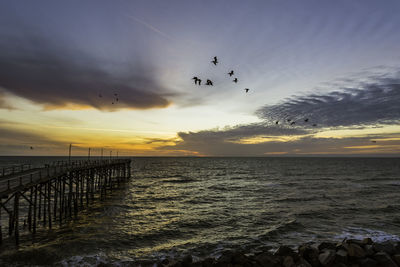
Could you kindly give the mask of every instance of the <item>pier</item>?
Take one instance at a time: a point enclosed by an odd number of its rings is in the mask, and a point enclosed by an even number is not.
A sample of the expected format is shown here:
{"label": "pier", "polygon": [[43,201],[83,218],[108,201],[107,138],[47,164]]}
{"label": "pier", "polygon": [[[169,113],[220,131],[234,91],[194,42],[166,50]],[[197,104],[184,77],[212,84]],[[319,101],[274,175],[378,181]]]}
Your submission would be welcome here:
{"label": "pier", "polygon": [[0,246],[5,236],[15,239],[15,245],[19,246],[21,233],[29,234],[34,242],[38,228],[51,229],[56,224],[61,227],[67,221],[77,217],[79,211],[87,207],[97,198],[102,199],[106,198],[107,192],[116,188],[131,177],[131,159],[110,159],[106,160],[58,161],[40,168],[34,168],[30,165],[22,165],[0,170]]}

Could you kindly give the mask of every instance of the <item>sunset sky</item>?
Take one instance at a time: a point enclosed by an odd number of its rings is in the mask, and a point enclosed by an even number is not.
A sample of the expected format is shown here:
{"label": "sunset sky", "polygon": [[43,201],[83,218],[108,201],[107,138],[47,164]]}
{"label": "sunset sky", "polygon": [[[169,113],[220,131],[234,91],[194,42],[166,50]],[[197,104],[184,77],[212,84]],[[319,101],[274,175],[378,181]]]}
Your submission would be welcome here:
{"label": "sunset sky", "polygon": [[[93,155],[99,155],[101,148],[128,156],[247,156],[306,155],[343,155],[400,156],[400,4],[399,0],[389,1],[346,0],[258,1],[127,1],[26,1],[0,1],[0,155],[67,155],[69,143],[73,143],[73,155],[86,155],[89,146]],[[201,87],[193,83],[192,76],[199,76],[203,81]],[[237,85],[227,73],[234,69]],[[210,62],[215,55],[220,62],[215,66]],[[203,85],[207,79],[213,80],[214,86]]]}

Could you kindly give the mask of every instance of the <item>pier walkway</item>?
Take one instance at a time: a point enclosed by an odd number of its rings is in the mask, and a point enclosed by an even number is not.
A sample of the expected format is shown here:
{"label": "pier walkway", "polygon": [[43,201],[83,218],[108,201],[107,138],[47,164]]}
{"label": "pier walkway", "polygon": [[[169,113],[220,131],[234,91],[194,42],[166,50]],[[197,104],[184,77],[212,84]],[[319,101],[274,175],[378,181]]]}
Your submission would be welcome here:
{"label": "pier walkway", "polygon": [[61,226],[66,220],[76,217],[79,211],[88,206],[97,197],[101,199],[105,198],[107,191],[117,187],[130,178],[131,168],[131,159],[112,159],[108,160],[60,161],[39,168],[33,168],[29,165],[25,165],[4,169],[0,173],[0,246],[2,243],[4,234],[14,238],[18,247],[19,243],[20,230],[31,234],[33,243],[35,240],[35,235],[38,227],[51,229],[53,224],[57,223]]}

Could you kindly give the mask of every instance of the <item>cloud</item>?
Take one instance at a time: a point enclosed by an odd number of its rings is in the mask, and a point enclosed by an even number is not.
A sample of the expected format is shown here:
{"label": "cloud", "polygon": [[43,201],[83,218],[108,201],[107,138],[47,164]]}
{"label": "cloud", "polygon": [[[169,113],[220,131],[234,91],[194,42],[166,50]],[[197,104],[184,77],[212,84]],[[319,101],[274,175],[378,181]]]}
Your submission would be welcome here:
{"label": "cloud", "polygon": [[[349,137],[326,138],[315,135],[318,131],[328,131],[332,129],[343,128],[349,130],[361,130],[367,128],[382,128],[386,125],[398,124],[400,120],[400,72],[398,71],[393,74],[379,75],[371,75],[365,79],[360,78],[357,87],[337,89],[323,94],[306,94],[302,96],[292,97],[278,104],[261,107],[256,113],[263,122],[258,123],[197,132],[177,133],[180,140],[173,145],[160,145],[164,149],[176,151],[195,151],[202,155],[225,156],[257,156],[285,154],[289,155],[302,154],[331,154],[342,155],[353,154],[398,155],[400,150],[400,133]],[[297,123],[292,126],[287,122],[289,118]],[[279,125],[275,124],[275,120],[279,120]],[[354,78],[347,81],[355,82]],[[377,143],[370,142],[378,139]],[[308,123],[303,120],[309,118]],[[316,127],[311,125],[315,123]]]}
{"label": "cloud", "polygon": [[381,125],[398,123],[400,119],[400,77],[399,72],[396,72],[393,78],[386,75],[374,76],[371,80],[359,83],[357,87],[339,89],[325,94],[311,94],[300,96],[294,96],[279,104],[264,106],[257,111],[257,115],[263,120],[270,121],[279,119],[282,120],[290,119],[301,122],[300,125],[305,127],[310,126],[302,120],[308,117],[311,123],[315,123],[320,127],[342,127],[357,126],[381,124]]}
{"label": "cloud", "polygon": [[[115,110],[123,108],[142,109],[167,107],[170,103],[168,98],[177,95],[164,88],[158,80],[156,70],[152,68],[150,63],[137,59],[128,64],[113,64],[117,66],[110,66],[110,62],[106,62],[77,51],[67,48],[64,44],[59,44],[41,37],[29,35],[24,37],[15,37],[9,36],[0,41],[0,86],[5,92],[22,97],[43,105],[48,109],[59,108],[94,108],[102,110]],[[116,69],[122,69],[130,74],[124,74]]]}

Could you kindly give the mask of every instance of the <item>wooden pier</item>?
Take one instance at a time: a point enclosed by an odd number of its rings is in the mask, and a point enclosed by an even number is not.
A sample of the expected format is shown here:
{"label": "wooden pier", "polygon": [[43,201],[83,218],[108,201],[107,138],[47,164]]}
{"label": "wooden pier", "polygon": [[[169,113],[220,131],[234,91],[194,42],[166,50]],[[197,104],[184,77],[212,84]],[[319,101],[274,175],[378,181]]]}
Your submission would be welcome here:
{"label": "wooden pier", "polygon": [[29,164],[1,170],[0,175],[0,246],[5,236],[14,237],[16,246],[19,247],[20,234],[24,232],[30,235],[33,243],[39,227],[51,230],[55,223],[60,226],[67,221],[76,217],[79,211],[87,207],[97,198],[104,199],[108,191],[113,189],[129,179],[131,172],[131,159],[111,159],[107,160],[96,160],[57,162],[41,168],[32,168]]}

